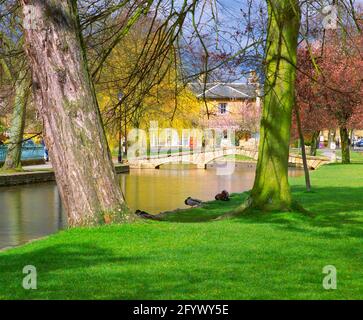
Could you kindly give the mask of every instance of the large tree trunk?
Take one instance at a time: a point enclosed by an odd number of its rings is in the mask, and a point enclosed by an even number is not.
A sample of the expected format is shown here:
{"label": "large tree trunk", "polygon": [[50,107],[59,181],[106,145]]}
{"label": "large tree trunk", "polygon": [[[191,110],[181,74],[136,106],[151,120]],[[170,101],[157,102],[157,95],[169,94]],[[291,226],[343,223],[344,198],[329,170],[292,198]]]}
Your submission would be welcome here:
{"label": "large tree trunk", "polygon": [[291,194],[288,179],[288,162],[290,134],[292,111],[295,101],[295,89],[297,44],[300,22],[300,9],[298,0],[267,0],[269,19],[266,46],[266,77],[264,90],[265,94],[261,124],[259,150],[255,181],[249,200],[249,206],[264,210],[290,210],[292,203]]}
{"label": "large tree trunk", "polygon": [[28,93],[29,82],[25,80],[26,75],[26,71],[21,71],[15,84],[15,92],[14,107],[10,131],[10,136],[6,158],[2,170],[8,170],[19,169],[21,166],[21,153],[23,137],[25,122],[26,108]]}
{"label": "large tree trunk", "polygon": [[114,221],[125,221],[130,219],[113,165],[105,135],[93,85],[90,78],[79,23],[77,7],[77,1],[65,0],[22,0],[25,31],[25,48],[32,71],[34,94],[39,111],[43,118],[45,133],[45,140],[55,172],[57,183],[68,216],[69,226],[86,225]]}
{"label": "large tree trunk", "polygon": [[318,139],[320,132],[321,131],[314,131],[312,135],[311,142],[310,151],[310,155],[312,156],[316,156],[318,147]]}
{"label": "large tree trunk", "polygon": [[340,127],[341,148],[342,158],[342,163],[345,164],[349,164],[350,162],[350,153],[349,136],[348,129],[345,127]]}

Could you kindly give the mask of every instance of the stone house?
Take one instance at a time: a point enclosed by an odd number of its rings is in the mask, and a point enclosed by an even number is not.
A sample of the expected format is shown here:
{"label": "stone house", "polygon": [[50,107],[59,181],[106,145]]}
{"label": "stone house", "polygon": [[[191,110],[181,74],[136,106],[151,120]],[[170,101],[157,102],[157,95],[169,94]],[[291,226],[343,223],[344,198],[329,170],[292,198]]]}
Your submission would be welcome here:
{"label": "stone house", "polygon": [[260,86],[254,75],[250,77],[246,83],[224,83],[220,82],[212,83],[195,83],[191,84],[191,90],[195,93],[201,104],[201,110],[199,122],[199,127],[211,129],[221,133],[222,139],[232,141],[231,137],[228,137],[230,131],[234,132],[237,143],[242,144],[251,143],[256,144],[258,137],[261,108],[261,93]]}

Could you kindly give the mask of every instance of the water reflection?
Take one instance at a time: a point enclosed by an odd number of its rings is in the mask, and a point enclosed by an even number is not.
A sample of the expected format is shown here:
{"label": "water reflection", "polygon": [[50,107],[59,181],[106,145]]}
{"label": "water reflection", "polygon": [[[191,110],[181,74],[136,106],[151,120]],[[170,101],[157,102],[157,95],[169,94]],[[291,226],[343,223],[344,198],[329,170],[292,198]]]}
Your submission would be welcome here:
{"label": "water reflection", "polygon": [[[193,169],[189,167],[161,166],[160,170],[133,170],[128,174],[120,175],[120,182],[128,204],[132,210],[141,209],[153,213],[185,207],[184,199],[189,196],[195,197],[204,200],[212,200],[215,194],[225,189],[231,192],[242,192],[250,189],[253,183],[255,167],[245,163],[237,165],[234,175],[216,175],[216,164],[212,164],[207,170]],[[54,183],[44,183],[22,186],[0,188],[0,248],[17,245],[55,232],[66,227],[66,218],[63,212],[57,188]],[[290,175],[301,175],[301,170],[291,168]]]}
{"label": "water reflection", "polygon": [[254,175],[254,168],[245,166],[236,170],[236,174],[230,175],[216,175],[215,167],[207,170],[193,169],[183,169],[175,170],[172,165],[165,166],[160,166],[160,170],[134,170],[128,175],[121,177],[122,185],[124,186],[125,194],[128,204],[133,210],[137,209],[141,209],[151,213],[156,213],[177,208],[185,208],[184,199],[189,196],[205,200],[212,200],[216,194],[225,189],[231,192],[242,192],[250,189],[253,183]]}
{"label": "water reflection", "polygon": [[43,184],[29,185],[4,188],[0,188],[0,248],[8,246],[12,246],[53,233],[66,226],[66,219],[62,211],[61,201],[55,183],[45,183]]}

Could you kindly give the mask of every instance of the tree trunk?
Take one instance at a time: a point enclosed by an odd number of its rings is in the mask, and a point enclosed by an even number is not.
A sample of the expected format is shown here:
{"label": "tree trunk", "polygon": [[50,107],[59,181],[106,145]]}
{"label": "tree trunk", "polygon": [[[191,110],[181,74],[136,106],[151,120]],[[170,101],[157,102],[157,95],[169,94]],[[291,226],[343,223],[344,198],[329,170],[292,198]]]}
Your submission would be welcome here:
{"label": "tree trunk", "polygon": [[15,91],[14,108],[13,112],[10,132],[10,136],[6,158],[4,164],[2,168],[4,170],[9,170],[16,169],[21,167],[21,153],[23,137],[25,122],[26,108],[28,93],[29,82],[25,79],[26,75],[26,71],[21,71],[15,84]]}
{"label": "tree trunk", "polygon": [[36,103],[44,122],[45,140],[55,172],[57,183],[68,218],[69,226],[86,225],[115,221],[127,221],[131,217],[125,204],[108,146],[96,98],[94,87],[89,74],[82,36],[80,31],[77,7],[77,1],[63,0],[22,0],[25,31],[25,47],[32,73],[33,81],[33,90]]}
{"label": "tree trunk", "polygon": [[316,156],[318,145],[318,139],[320,132],[321,131],[314,131],[312,136],[311,140],[310,155],[312,156]]}
{"label": "tree trunk", "polygon": [[305,176],[306,188],[309,193],[311,190],[311,185],[310,181],[309,168],[308,168],[306,155],[305,144],[302,128],[301,123],[299,110],[298,106],[295,106],[295,112],[297,125],[299,136],[301,146],[301,150],[303,163],[304,172]]}
{"label": "tree trunk", "polygon": [[345,164],[349,164],[350,162],[350,153],[349,136],[348,129],[345,127],[340,127],[341,148],[342,158],[342,163]]}
{"label": "tree trunk", "polygon": [[292,203],[292,199],[288,179],[288,162],[292,109],[295,103],[295,90],[297,43],[300,23],[300,9],[298,0],[267,0],[269,19],[266,46],[266,77],[264,90],[265,94],[260,133],[259,152],[255,180],[249,201],[250,207],[266,210],[290,210]]}

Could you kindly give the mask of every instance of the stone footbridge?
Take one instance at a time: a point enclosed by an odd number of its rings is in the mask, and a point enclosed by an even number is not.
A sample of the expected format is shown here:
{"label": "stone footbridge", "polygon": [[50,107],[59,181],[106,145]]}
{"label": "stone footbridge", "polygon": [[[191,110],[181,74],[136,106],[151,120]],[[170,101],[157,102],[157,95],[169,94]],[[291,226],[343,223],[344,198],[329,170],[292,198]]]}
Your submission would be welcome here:
{"label": "stone footbridge", "polygon": [[[222,148],[209,151],[187,152],[174,153],[167,155],[162,154],[155,156],[143,157],[135,158],[129,161],[130,168],[154,169],[166,164],[193,164],[198,168],[205,169],[208,163],[209,163],[216,159],[231,155],[243,155],[257,161],[258,156],[258,152],[256,148],[238,147],[230,147],[228,148]],[[330,159],[326,157],[317,157],[307,156],[308,167],[311,169],[316,169],[322,165],[330,162]],[[295,154],[289,154],[289,163],[291,166],[302,167],[302,156]]]}

